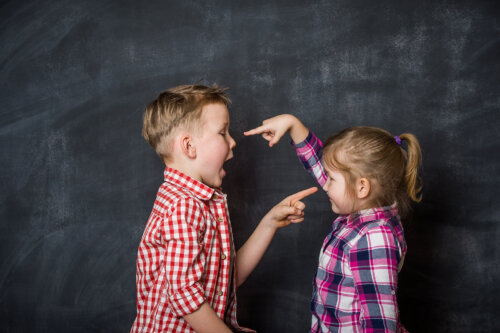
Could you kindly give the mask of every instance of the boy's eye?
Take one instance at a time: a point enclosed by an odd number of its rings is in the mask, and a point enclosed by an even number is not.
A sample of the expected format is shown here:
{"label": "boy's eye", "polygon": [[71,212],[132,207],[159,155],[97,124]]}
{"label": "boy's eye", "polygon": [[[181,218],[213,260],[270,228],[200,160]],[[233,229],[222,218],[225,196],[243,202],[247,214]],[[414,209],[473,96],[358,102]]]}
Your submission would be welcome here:
{"label": "boy's eye", "polygon": [[218,133],[224,136],[226,135],[226,132],[224,131],[220,131],[222,132]]}

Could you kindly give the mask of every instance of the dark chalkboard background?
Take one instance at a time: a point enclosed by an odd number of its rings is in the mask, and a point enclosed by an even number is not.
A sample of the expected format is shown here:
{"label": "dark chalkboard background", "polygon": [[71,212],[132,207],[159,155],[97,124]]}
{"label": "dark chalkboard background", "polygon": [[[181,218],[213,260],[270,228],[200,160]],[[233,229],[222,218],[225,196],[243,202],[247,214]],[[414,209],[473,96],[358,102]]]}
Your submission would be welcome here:
{"label": "dark chalkboard background", "polygon": [[[400,309],[403,322],[411,332],[494,332],[500,317],[500,217],[499,212],[500,178],[500,12],[496,1],[370,1],[175,1],[3,1],[0,8],[0,157],[0,252],[0,331],[5,332],[127,332],[135,316],[135,265],[137,248],[164,170],[160,161],[140,135],[143,106],[165,88],[198,81],[230,87],[232,132],[237,141],[236,158],[228,162],[224,189],[228,193],[236,245],[241,247],[265,212],[287,195],[314,184],[285,141],[271,150],[259,137],[245,138],[241,132],[257,125],[265,118],[285,112],[300,116],[322,139],[347,126],[364,124],[382,127],[396,134],[412,132],[420,138],[424,155],[424,201],[416,207],[406,229],[410,249],[400,279]],[[306,222],[280,231],[256,271],[239,290],[239,323],[264,332],[305,332],[309,329],[311,284],[321,243],[335,217],[323,192],[304,200],[308,206]]]}

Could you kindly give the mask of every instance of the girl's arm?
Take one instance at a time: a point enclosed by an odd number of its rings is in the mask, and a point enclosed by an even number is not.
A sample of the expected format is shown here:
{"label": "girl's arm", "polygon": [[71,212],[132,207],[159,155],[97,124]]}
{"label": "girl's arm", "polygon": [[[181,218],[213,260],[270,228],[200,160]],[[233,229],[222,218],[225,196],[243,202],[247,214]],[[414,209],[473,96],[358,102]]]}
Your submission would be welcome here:
{"label": "girl's arm", "polygon": [[268,141],[270,147],[277,143],[285,133],[289,132],[298,157],[306,170],[314,177],[322,188],[326,182],[327,178],[321,163],[322,153],[322,143],[299,119],[292,115],[288,114],[283,114],[264,120],[263,125],[243,133],[248,136],[257,134],[261,134],[264,139]]}
{"label": "girl's arm", "polygon": [[363,235],[351,249],[349,255],[349,264],[353,276],[356,292],[361,305],[360,325],[363,331],[374,332],[397,332],[397,318],[398,314],[397,293],[399,251],[392,232],[390,228],[386,226],[376,226]]}
{"label": "girl's arm", "polygon": [[295,143],[300,143],[308,136],[309,132],[308,128],[296,117],[290,114],[283,114],[264,120],[262,125],[254,129],[244,132],[244,135],[248,136],[252,135],[261,134],[264,139],[268,141],[270,147],[278,143],[282,136],[288,132]]}
{"label": "girl's arm", "polygon": [[297,155],[304,167],[316,180],[321,187],[325,185],[327,180],[327,176],[324,170],[323,166],[321,162],[322,158],[322,142],[310,131],[308,135],[302,142],[297,143],[293,142],[292,145],[295,147]]}
{"label": "girl's arm", "polygon": [[303,221],[304,215],[305,204],[299,201],[307,196],[313,194],[318,190],[315,186],[306,190],[301,191],[284,199],[284,200],[274,207],[266,214],[250,237],[238,251],[236,256],[237,274],[237,286],[241,285],[255,268],[261,259],[277,230],[283,227],[287,226],[291,223],[298,223]]}

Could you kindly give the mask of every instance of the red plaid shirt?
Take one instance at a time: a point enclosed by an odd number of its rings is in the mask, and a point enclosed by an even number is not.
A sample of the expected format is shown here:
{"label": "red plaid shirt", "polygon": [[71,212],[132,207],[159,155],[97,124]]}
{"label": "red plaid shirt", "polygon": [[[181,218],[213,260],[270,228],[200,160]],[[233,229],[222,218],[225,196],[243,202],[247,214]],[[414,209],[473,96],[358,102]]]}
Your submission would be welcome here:
{"label": "red plaid shirt", "polygon": [[[173,169],[167,167],[164,173],[165,181],[159,188],[156,199],[138,250],[136,283],[137,287],[137,316],[130,332],[195,332],[182,317],[193,312],[206,301],[219,317],[234,329],[245,330],[239,327],[236,320],[236,274],[234,262],[234,248],[227,204],[226,195]],[[229,263],[233,264],[232,270]]]}

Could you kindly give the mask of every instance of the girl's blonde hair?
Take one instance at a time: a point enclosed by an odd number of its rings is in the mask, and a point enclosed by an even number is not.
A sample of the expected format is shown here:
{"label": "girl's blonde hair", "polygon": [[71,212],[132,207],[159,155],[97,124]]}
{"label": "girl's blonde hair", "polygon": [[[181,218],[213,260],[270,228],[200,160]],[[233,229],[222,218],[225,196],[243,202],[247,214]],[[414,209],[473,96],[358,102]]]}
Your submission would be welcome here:
{"label": "girl's blonde hair", "polygon": [[[401,215],[405,215],[410,207],[410,201],[421,202],[422,181],[418,174],[421,164],[421,151],[419,142],[413,134],[405,133],[396,138],[381,128],[361,126],[348,128],[332,136],[325,141],[323,153],[323,161],[327,167],[338,170],[343,173],[346,180],[347,195],[355,200],[354,186],[357,180],[363,177],[370,181],[372,197],[369,203],[374,207],[388,206],[397,201]],[[407,152],[401,147],[402,140],[407,143]]]}

